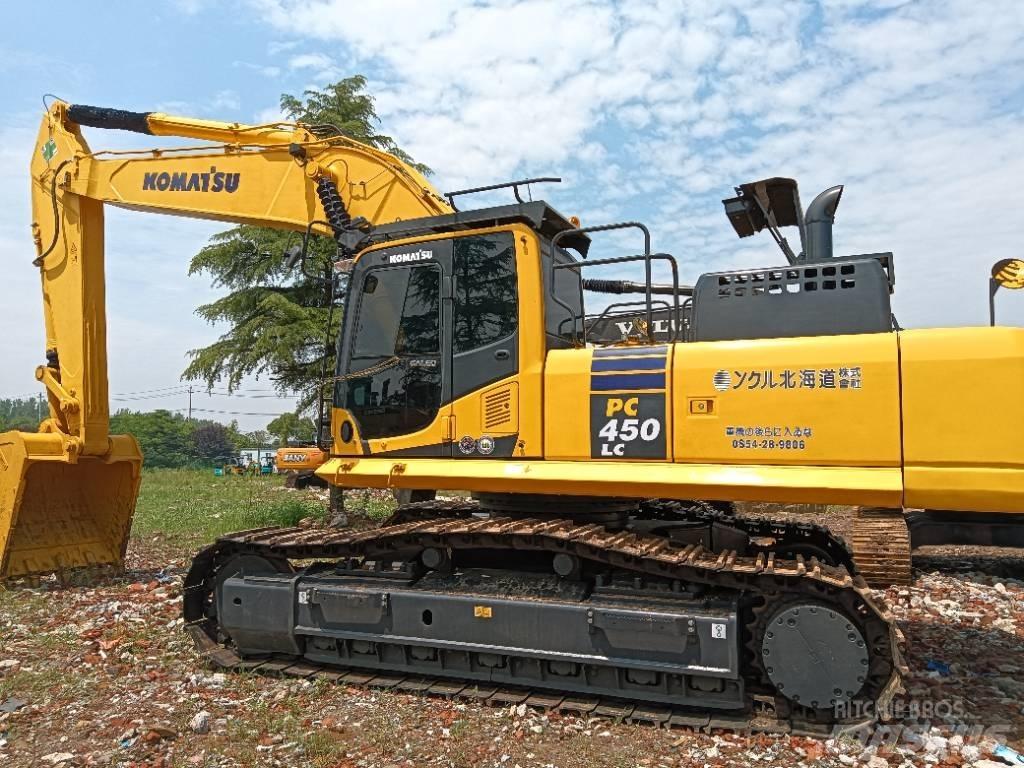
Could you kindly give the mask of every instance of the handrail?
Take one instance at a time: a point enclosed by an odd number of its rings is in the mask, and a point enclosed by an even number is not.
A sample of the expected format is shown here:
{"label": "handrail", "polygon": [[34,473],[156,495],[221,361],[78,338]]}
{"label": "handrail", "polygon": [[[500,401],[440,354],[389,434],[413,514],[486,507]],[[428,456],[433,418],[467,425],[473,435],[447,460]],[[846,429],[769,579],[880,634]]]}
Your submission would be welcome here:
{"label": "handrail", "polygon": [[[673,303],[675,313],[676,327],[672,338],[673,342],[678,341],[681,323],[679,296],[679,274],[677,261],[671,254],[665,253],[650,254],[649,249],[649,232],[644,225],[634,222],[563,231],[557,234],[551,239],[551,296],[554,301],[568,311],[573,323],[573,343],[578,345],[574,309],[559,298],[554,290],[557,269],[571,269],[578,270],[585,266],[595,266],[638,261],[645,261],[645,316],[648,340],[653,344],[655,341],[653,333],[651,278],[652,270],[652,262],[656,260],[669,262],[672,271]],[[555,249],[561,236],[569,234],[619,229],[633,227],[641,229],[645,235],[645,253],[636,255],[562,264],[555,264]],[[586,342],[587,328],[581,322],[584,346]],[[580,283],[580,305],[583,305],[583,282],[581,278]]]}

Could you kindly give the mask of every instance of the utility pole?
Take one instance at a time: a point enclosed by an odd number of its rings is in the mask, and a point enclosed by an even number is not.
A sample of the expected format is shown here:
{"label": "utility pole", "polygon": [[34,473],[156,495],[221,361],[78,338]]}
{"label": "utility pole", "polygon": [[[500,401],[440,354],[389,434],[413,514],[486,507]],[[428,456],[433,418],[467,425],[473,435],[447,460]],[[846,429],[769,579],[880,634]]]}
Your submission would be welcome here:
{"label": "utility pole", "polygon": [[192,416],[192,397],[194,390],[193,386],[190,384],[188,391],[189,399],[188,410],[188,414],[187,421],[191,422]]}
{"label": "utility pole", "polygon": [[42,421],[42,413],[43,395],[39,394],[37,397],[37,421]]}

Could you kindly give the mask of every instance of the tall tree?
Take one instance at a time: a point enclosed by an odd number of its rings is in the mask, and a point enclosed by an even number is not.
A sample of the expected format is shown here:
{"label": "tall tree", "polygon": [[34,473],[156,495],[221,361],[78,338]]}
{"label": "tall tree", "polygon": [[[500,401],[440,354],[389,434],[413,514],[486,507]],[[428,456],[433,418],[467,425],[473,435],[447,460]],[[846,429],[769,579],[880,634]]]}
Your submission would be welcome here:
{"label": "tall tree", "polygon": [[267,426],[267,431],[278,439],[280,445],[287,445],[289,441],[296,440],[306,441],[315,435],[316,428],[312,420],[301,416],[295,413],[285,413],[272,420]]}
{"label": "tall tree", "polygon": [[[242,225],[219,233],[193,258],[188,274],[207,273],[215,286],[227,290],[224,296],[197,309],[198,314],[212,323],[227,323],[228,329],[214,344],[190,351],[192,359],[183,376],[213,385],[222,382],[233,391],[247,375],[267,375],[280,392],[301,392],[300,410],[316,403],[322,368],[333,371],[334,344],[340,325],[341,311],[328,312],[335,299],[324,280],[330,277],[336,247],[330,238],[312,237],[309,252],[311,270],[324,279],[309,279],[298,268],[286,269],[282,256],[285,250],[301,240],[297,234],[274,229]],[[415,163],[390,137],[378,132],[379,119],[363,76],[353,76],[319,90],[306,90],[301,98],[284,93],[280,106],[290,119],[308,124],[334,127],[339,133],[391,153],[426,173],[430,169]],[[329,313],[332,317],[331,328],[327,328]]]}
{"label": "tall tree", "polygon": [[191,452],[194,458],[202,462],[210,461],[235,454],[235,449],[228,429],[225,425],[210,421],[200,423],[194,426],[191,433]]}

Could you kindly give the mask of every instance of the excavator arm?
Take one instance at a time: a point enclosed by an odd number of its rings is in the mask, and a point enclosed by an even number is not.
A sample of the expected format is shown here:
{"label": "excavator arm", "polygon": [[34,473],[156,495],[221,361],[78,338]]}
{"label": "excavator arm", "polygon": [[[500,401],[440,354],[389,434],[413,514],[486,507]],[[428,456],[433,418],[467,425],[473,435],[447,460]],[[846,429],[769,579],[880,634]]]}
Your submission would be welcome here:
{"label": "excavator arm", "polygon": [[[106,348],[104,206],[332,235],[342,251],[351,250],[373,225],[453,212],[449,204],[415,169],[391,155],[342,136],[334,127],[283,123],[256,126],[67,104],[56,100],[43,118],[31,164],[35,266],[40,270],[46,330],[46,362],[35,371],[48,396],[49,414],[36,434],[10,432],[0,435],[0,578],[96,564],[121,564],[138,493],[142,456],[131,436],[110,436]],[[157,149],[92,152],[81,132],[82,125],[197,140],[204,144]]]}

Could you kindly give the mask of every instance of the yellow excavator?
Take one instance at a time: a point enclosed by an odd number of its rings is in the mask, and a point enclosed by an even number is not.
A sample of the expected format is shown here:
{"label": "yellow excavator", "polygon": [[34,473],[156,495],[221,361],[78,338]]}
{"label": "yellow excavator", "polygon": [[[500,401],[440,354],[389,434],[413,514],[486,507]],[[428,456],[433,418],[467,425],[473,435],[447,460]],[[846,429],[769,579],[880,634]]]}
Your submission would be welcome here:
{"label": "yellow excavator", "polygon": [[[893,254],[834,255],[831,229],[843,187],[827,189],[803,209],[795,182],[780,177],[742,185],[724,203],[730,223],[741,238],[767,229],[786,257],[782,266],[702,274],[693,286],[680,285],[676,258],[652,251],[647,227],[635,222],[587,227],[520,193],[529,180],[442,194],[398,159],[347,139],[332,125],[244,125],[54,103],[43,120],[32,164],[34,232],[47,326],[46,363],[37,370],[51,409],[38,434],[0,435],[0,576],[122,561],[143,457],[132,437],[108,435],[102,206],[288,228],[303,233],[303,244],[288,260],[304,270],[309,236],[326,234],[337,241],[336,280],[345,286],[345,312],[331,388],[329,456],[316,473],[334,487],[390,488],[417,494],[378,530],[264,529],[225,536],[196,555],[185,581],[184,619],[197,648],[215,664],[484,697],[689,724],[775,718],[787,727],[826,728],[874,713],[900,690],[899,632],[863,577],[892,582],[909,579],[910,530],[928,543],[949,538],[1015,541],[1024,499],[1023,413],[999,404],[1024,381],[1024,331],[1006,328],[899,330],[892,315]],[[747,518],[731,507],[737,501],[858,505],[852,548],[815,523]],[[202,139],[200,147],[93,153],[81,135],[82,126]],[[588,258],[592,235],[625,229],[638,234],[634,254]],[[515,203],[460,210],[455,198],[498,189],[511,190]],[[593,266],[641,270],[643,282],[583,276]],[[585,292],[627,297],[586,315]],[[472,491],[472,500],[428,500],[440,488]],[[788,225],[800,232],[799,253],[780,234]],[[672,281],[655,283],[659,267]]]}

